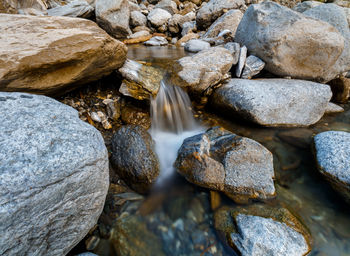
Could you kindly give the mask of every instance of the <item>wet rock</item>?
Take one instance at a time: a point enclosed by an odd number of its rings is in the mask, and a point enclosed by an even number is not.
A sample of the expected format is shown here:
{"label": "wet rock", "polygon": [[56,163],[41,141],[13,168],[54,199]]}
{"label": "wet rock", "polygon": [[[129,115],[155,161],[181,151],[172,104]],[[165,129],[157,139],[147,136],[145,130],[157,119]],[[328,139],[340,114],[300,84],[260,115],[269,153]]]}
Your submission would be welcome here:
{"label": "wet rock", "polygon": [[238,63],[240,55],[240,45],[237,43],[231,42],[224,44],[224,48],[230,51],[233,57],[233,65],[236,65]]}
{"label": "wet rock", "polygon": [[[13,91],[28,91],[43,94],[51,94],[73,89],[79,85],[100,79],[101,77],[109,74],[124,63],[126,56],[127,48],[120,42],[112,38],[94,23],[88,20],[63,17],[42,17],[0,14],[0,54],[0,90]],[[14,25],[17,29],[11,29]]]}
{"label": "wet rock", "polygon": [[159,8],[155,8],[148,14],[147,18],[150,23],[155,27],[157,28],[163,26],[161,25],[165,25],[171,17],[171,14],[167,11],[163,9]]}
{"label": "wet rock", "polygon": [[232,35],[235,35],[238,26],[243,16],[243,13],[239,10],[230,10],[217,19],[208,29],[206,33],[203,36],[203,38],[214,38],[218,36],[221,31],[226,30],[226,29],[230,31]]}
{"label": "wet rock", "polygon": [[240,48],[239,58],[238,63],[236,67],[236,71],[235,73],[237,78],[241,77],[242,72],[245,65],[246,60],[247,56],[247,48],[248,47],[244,46]]}
{"label": "wet rock", "polygon": [[156,96],[159,90],[160,82],[163,78],[164,72],[161,70],[150,66],[144,65],[135,61],[127,59],[124,64],[122,68],[119,69],[119,71],[124,78],[121,86],[119,90],[123,95],[129,96],[139,100],[149,99]]}
{"label": "wet rock", "polygon": [[340,74],[346,72],[350,70],[350,34],[349,25],[347,21],[347,16],[342,8],[334,4],[323,4],[316,7],[310,9],[302,13],[305,15],[328,23],[333,26],[341,33],[345,40],[344,43],[344,48],[341,54],[329,72],[332,74]]}
{"label": "wet rock", "polygon": [[214,92],[211,101],[213,105],[217,108],[231,116],[235,114],[258,124],[265,126],[286,126],[290,127],[297,126],[308,126],[316,123],[323,115],[330,99],[332,94],[328,85],[301,80],[281,79],[262,79],[256,80],[236,79],[232,79]]}
{"label": "wet rock", "polygon": [[350,79],[342,76],[339,77],[329,82],[333,95],[332,100],[338,103],[347,103],[348,100],[350,96]]}
{"label": "wet rock", "polygon": [[121,119],[125,124],[136,125],[142,126],[146,130],[150,128],[151,124],[150,115],[148,109],[146,110],[132,106],[128,105],[121,108]]}
{"label": "wet rock", "polygon": [[325,112],[325,114],[329,114],[338,113],[344,112],[344,108],[343,108],[340,106],[333,103],[329,102],[327,105]]}
{"label": "wet rock", "polygon": [[334,70],[335,65],[343,51],[344,47],[344,38],[339,31],[328,23],[320,20],[316,20],[272,2],[264,2],[260,4],[251,5],[245,13],[235,35],[235,41],[242,45],[246,45],[250,53],[262,59],[266,64],[266,69],[275,75],[310,80],[329,81],[338,75],[342,70]]}
{"label": "wet rock", "polygon": [[306,1],[304,2],[298,3],[294,8],[293,6],[293,10],[298,12],[302,13],[310,9],[322,4],[322,2],[316,1]]}
{"label": "wet rock", "polygon": [[111,35],[116,38],[125,38],[132,33],[129,27],[130,13],[129,6],[129,2],[126,0],[118,0],[114,1],[104,0],[97,0],[96,5],[95,14],[96,12],[96,20],[99,26],[100,26]]}
{"label": "wet rock", "polygon": [[231,208],[224,207],[215,212],[214,217],[214,225],[221,236],[225,238],[226,243],[242,256],[259,255],[273,255],[278,256],[283,255],[287,256],[291,255],[300,256],[307,255],[311,249],[311,237],[309,233],[302,223],[285,208],[275,207],[264,205],[256,204],[251,206]]}
{"label": "wet rock", "polygon": [[115,132],[112,139],[112,162],[115,167],[118,174],[131,188],[141,193],[147,192],[155,182],[160,172],[158,159],[154,149],[154,143],[151,137],[145,129],[139,126],[128,125],[122,127]]}
{"label": "wet rock", "polygon": [[304,128],[300,128],[296,129],[287,129],[289,130],[279,132],[277,135],[280,139],[294,146],[302,148],[310,148],[310,147],[312,140],[313,133],[311,130]]}
{"label": "wet rock", "polygon": [[206,49],[208,49],[210,48],[210,44],[204,41],[197,39],[192,39],[185,44],[184,48],[186,51],[196,53]]}
{"label": "wet rock", "polygon": [[162,0],[154,7],[156,8],[160,8],[165,10],[171,14],[172,15],[176,14],[178,11],[176,2],[175,2],[171,0]]}
{"label": "wet rock", "polygon": [[1,131],[0,138],[0,198],[1,202],[0,229],[0,255],[65,255],[82,239],[96,223],[102,211],[107,193],[109,180],[108,154],[101,134],[93,127],[79,119],[77,111],[70,107],[48,97],[22,93],[12,93],[0,92],[0,99],[1,106],[0,125]]}
{"label": "wet rock", "polygon": [[200,28],[205,28],[209,27],[212,23],[214,21],[218,18],[223,14],[224,14],[226,10],[235,9],[237,9],[243,6],[244,6],[245,2],[244,0],[210,0],[209,2],[200,8],[197,14],[196,20],[197,24]]}
{"label": "wet rock", "polygon": [[251,55],[247,57],[243,71],[242,76],[240,76],[244,79],[250,79],[254,76],[260,73],[260,71],[264,69],[265,64],[262,60],[257,57],[253,55]]}
{"label": "wet rock", "polygon": [[0,13],[29,15],[40,16],[48,15],[47,14],[47,8],[46,1],[40,0],[33,0],[29,1],[21,0],[1,0],[0,3]]}
{"label": "wet rock", "polygon": [[144,42],[144,45],[149,46],[163,46],[168,44],[168,43],[167,39],[161,36],[155,36],[148,40],[149,41]]}
{"label": "wet rock", "polygon": [[175,164],[176,170],[189,181],[197,185],[207,188],[223,192],[234,200],[239,203],[246,203],[250,198],[259,199],[268,199],[274,197],[275,191],[273,180],[274,175],[272,154],[264,147],[260,144],[250,139],[233,134],[221,128],[215,127],[201,134],[185,139],[179,151]]}
{"label": "wet rock", "polygon": [[314,138],[314,144],[315,154],[319,171],[325,177],[327,181],[329,181],[333,188],[337,191],[350,203],[350,161],[349,163],[350,155],[350,132],[333,131],[329,131],[318,134]]}
{"label": "wet rock", "polygon": [[133,27],[142,26],[146,26],[147,21],[147,17],[139,11],[132,11],[130,14],[130,25]]}
{"label": "wet rock", "polygon": [[116,223],[113,228],[112,235],[111,239],[115,250],[117,255],[124,256],[132,255],[135,256],[149,256],[154,255],[165,256],[161,246],[162,244],[160,239],[153,233],[148,229],[145,222],[140,217],[131,215],[119,219]]}
{"label": "wet rock", "polygon": [[75,17],[88,18],[92,16],[94,11],[94,8],[88,3],[84,0],[74,0],[76,1],[69,2],[65,5],[49,9],[47,11],[49,16],[60,16]]}
{"label": "wet rock", "polygon": [[220,82],[225,76],[227,72],[231,69],[233,61],[233,57],[229,51],[221,47],[214,47],[202,51],[192,56],[184,57],[178,60],[177,63],[179,65],[177,75],[178,81],[173,81],[180,86],[186,87],[196,94],[201,93],[210,87]]}

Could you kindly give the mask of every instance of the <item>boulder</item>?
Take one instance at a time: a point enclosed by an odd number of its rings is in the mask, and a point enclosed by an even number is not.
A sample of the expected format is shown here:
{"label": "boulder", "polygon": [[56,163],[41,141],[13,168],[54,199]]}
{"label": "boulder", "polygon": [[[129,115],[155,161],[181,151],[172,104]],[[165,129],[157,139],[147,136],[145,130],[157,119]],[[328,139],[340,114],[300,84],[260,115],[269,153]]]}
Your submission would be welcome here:
{"label": "boulder", "polygon": [[160,2],[156,4],[155,8],[160,8],[165,10],[171,14],[172,15],[176,14],[178,11],[176,2],[175,2],[171,0],[161,0]]}
{"label": "boulder", "polygon": [[245,203],[250,199],[267,199],[275,197],[275,190],[273,180],[274,174],[272,153],[256,141],[243,137],[238,136],[221,128],[216,127],[208,130],[204,133],[185,139],[179,151],[175,164],[176,170],[189,181],[197,185],[214,190],[222,191],[236,202],[241,203]]}
{"label": "boulder", "polygon": [[114,37],[119,39],[121,38],[125,38],[132,33],[129,26],[130,15],[129,2],[126,0],[117,0],[113,1],[109,0],[97,0],[96,3],[95,13],[96,15],[96,21],[100,27],[101,27],[107,32]]}
{"label": "boulder", "polygon": [[329,81],[335,77],[341,72],[333,69],[344,49],[344,38],[340,32],[334,27],[328,23],[323,21],[314,19],[272,2],[265,2],[250,6],[245,13],[235,35],[235,40],[242,45],[247,46],[249,52],[263,60],[266,64],[265,68],[270,72],[276,75],[308,80]]}
{"label": "boulder", "polygon": [[318,168],[320,173],[324,176],[327,181],[329,181],[333,188],[343,196],[348,203],[350,203],[350,161],[349,163],[350,155],[350,132],[334,131],[328,131],[320,133],[314,137],[314,149]]}
{"label": "boulder", "polygon": [[118,174],[131,188],[140,193],[148,192],[149,190],[155,182],[160,172],[159,162],[154,147],[154,143],[147,130],[140,126],[126,125],[117,130],[113,135],[112,142],[112,155],[111,160]]}
{"label": "boulder", "polygon": [[262,60],[257,57],[253,55],[251,55],[247,57],[244,68],[243,69],[242,76],[240,76],[244,79],[250,79],[254,76],[260,73],[260,71],[264,69],[265,64]]}
{"label": "boulder", "polygon": [[202,40],[196,39],[192,39],[185,44],[184,48],[186,51],[196,53],[206,49],[208,49],[210,48],[210,44],[209,43]]}
{"label": "boulder", "polygon": [[197,30],[197,29],[195,21],[190,21],[192,22],[185,22],[182,26],[181,36],[184,36],[190,33],[198,31]]}
{"label": "boulder", "polygon": [[108,154],[102,136],[95,128],[80,120],[76,110],[53,99],[43,96],[19,93],[0,92],[0,102],[1,106],[0,125],[1,132],[0,137],[0,202],[1,206],[0,223],[0,255],[65,255],[95,226],[103,208],[109,184],[109,171]]}
{"label": "boulder", "polygon": [[31,15],[38,16],[42,16],[47,15],[47,8],[46,1],[44,0],[0,0],[0,13],[15,14]]}
{"label": "boulder", "polygon": [[161,36],[155,36],[148,40],[149,41],[144,42],[144,45],[149,46],[164,46],[168,44],[168,42],[166,38]]}
{"label": "boulder", "polygon": [[223,207],[217,210],[214,215],[214,225],[219,234],[227,245],[233,248],[239,255],[246,256],[261,256],[265,255],[278,256],[303,256],[308,254],[311,250],[312,239],[308,230],[297,217],[295,217],[288,209],[278,206],[271,206],[259,204],[255,204],[250,206],[229,208],[230,207]]}
{"label": "boulder", "polygon": [[146,26],[147,22],[147,17],[139,11],[132,11],[130,15],[130,24],[132,27],[145,26]]}
{"label": "boulder", "polygon": [[43,94],[53,94],[67,89],[71,90],[79,85],[100,79],[101,77],[109,74],[114,70],[122,66],[126,58],[127,48],[120,42],[112,38],[93,22],[88,20],[64,17],[42,17],[0,14],[0,63],[0,90],[11,91],[28,91]]}
{"label": "boulder", "polygon": [[233,60],[233,65],[236,65],[238,63],[240,55],[240,45],[237,43],[231,42],[224,44],[224,48],[230,51],[233,57],[234,61]]}
{"label": "boulder", "polygon": [[146,38],[148,37],[148,39],[152,38],[152,36],[149,31],[145,30],[140,30],[142,31],[139,31],[130,35],[129,37],[128,35],[128,39]]}
{"label": "boulder", "polygon": [[119,71],[124,78],[121,86],[119,92],[124,95],[132,97],[139,100],[149,100],[157,95],[160,87],[160,81],[163,79],[164,73],[162,70],[155,68],[151,66],[144,65],[135,61],[127,59],[122,68],[119,69]]}
{"label": "boulder", "polygon": [[49,16],[60,16],[75,17],[88,18],[92,16],[94,11],[94,8],[88,3],[84,0],[73,0],[75,1],[69,2],[65,5],[49,9],[47,11]]}
{"label": "boulder", "polygon": [[265,126],[278,126],[295,127],[308,126],[316,123],[323,115],[332,94],[328,85],[308,81],[285,79],[261,79],[257,80],[237,79],[232,79],[214,92],[211,102],[218,110],[222,111],[229,116],[238,115],[255,123]]}
{"label": "boulder", "polygon": [[232,68],[233,58],[231,54],[227,49],[220,47],[212,47],[209,49],[200,51],[200,52],[192,56],[183,57],[177,61],[175,69],[175,76],[174,83],[182,87],[186,87],[190,90],[195,93],[202,93],[210,87],[217,84],[224,79],[228,71]]}
{"label": "boulder", "polygon": [[341,33],[345,40],[344,43],[344,48],[341,54],[333,66],[331,66],[331,70],[328,71],[332,74],[340,74],[346,72],[350,70],[350,32],[346,14],[343,8],[338,6],[334,4],[323,4],[316,7],[310,9],[302,13],[312,18],[321,20],[328,23],[333,26]]}
{"label": "boulder", "polygon": [[197,24],[200,28],[205,28],[209,27],[212,23],[213,22],[228,10],[234,9],[238,9],[241,7],[245,6],[245,1],[243,0],[210,0],[207,4],[203,5],[199,10],[197,14],[196,20]]}
{"label": "boulder", "polygon": [[168,25],[169,29],[170,32],[175,34],[178,33],[185,23],[194,21],[196,17],[195,13],[194,12],[190,12],[185,15],[176,14],[171,17],[168,21]]}
{"label": "boulder", "polygon": [[169,12],[163,9],[159,8],[155,8],[148,14],[147,18],[150,23],[156,28],[158,28],[162,26],[162,25],[166,25],[168,21],[172,16]]}
{"label": "boulder", "polygon": [[214,38],[218,36],[221,31],[226,30],[226,29],[230,31],[231,35],[235,35],[238,26],[243,16],[243,13],[239,10],[230,10],[217,19],[208,29],[206,33],[201,37],[204,38]]}

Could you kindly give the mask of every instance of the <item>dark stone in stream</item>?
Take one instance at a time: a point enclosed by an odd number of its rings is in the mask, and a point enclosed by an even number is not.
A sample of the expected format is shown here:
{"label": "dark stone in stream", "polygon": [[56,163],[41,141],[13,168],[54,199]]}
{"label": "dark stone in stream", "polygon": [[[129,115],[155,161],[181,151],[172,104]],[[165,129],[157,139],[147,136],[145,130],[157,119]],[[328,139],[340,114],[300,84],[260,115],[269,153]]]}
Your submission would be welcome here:
{"label": "dark stone in stream", "polygon": [[128,125],[122,127],[114,133],[112,140],[112,162],[115,167],[118,174],[129,186],[138,192],[143,193],[147,192],[155,182],[160,172],[159,162],[154,149],[154,143],[147,130],[139,126]]}
{"label": "dark stone in stream", "polygon": [[229,208],[230,207],[223,207],[216,211],[214,215],[214,225],[221,239],[230,247],[243,256],[264,256],[268,255],[275,256],[300,256],[307,255],[311,248],[311,236],[307,229],[290,211],[285,208],[275,206],[271,206],[259,204],[255,204],[250,206]]}
{"label": "dark stone in stream", "polygon": [[186,139],[179,150],[178,156],[175,163],[178,172],[182,175],[189,181],[197,185],[207,188],[223,192],[237,202],[244,203],[251,199],[268,199],[275,196],[275,190],[273,180],[274,174],[272,154],[267,149],[257,142],[248,138],[238,136],[219,127],[215,127],[201,134]]}

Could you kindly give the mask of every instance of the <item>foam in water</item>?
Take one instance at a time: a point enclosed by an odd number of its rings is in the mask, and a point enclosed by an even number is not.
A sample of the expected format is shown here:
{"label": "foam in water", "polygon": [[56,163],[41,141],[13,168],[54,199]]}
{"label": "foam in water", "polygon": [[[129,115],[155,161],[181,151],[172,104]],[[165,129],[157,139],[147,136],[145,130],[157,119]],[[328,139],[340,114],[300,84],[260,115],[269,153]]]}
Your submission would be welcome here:
{"label": "foam in water", "polygon": [[194,119],[191,107],[191,102],[186,92],[179,87],[166,84],[165,81],[161,81],[160,88],[156,98],[151,100],[151,110],[152,124],[150,132],[156,144],[156,152],[160,161],[161,173],[158,179],[158,184],[161,183],[172,175],[174,170],[173,165],[176,159],[178,150],[182,144],[183,140],[194,135],[201,133],[204,129]]}

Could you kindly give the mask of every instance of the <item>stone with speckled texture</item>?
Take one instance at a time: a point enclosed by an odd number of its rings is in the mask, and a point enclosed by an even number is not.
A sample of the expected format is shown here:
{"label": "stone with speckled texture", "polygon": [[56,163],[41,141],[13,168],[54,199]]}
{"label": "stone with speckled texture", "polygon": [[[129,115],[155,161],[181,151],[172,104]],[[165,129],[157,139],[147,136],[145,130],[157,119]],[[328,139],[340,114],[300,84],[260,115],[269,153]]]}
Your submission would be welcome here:
{"label": "stone with speckled texture", "polygon": [[0,255],[65,255],[82,239],[96,223],[103,208],[109,184],[108,154],[102,136],[94,127],[80,120],[76,110],[53,99],[47,97],[22,93],[10,93],[0,92],[0,230]]}
{"label": "stone with speckled texture", "polygon": [[314,137],[314,146],[316,158],[318,165],[319,170],[322,175],[330,182],[334,189],[344,196],[346,200],[350,203],[350,133],[341,131],[327,131],[319,134]]}

